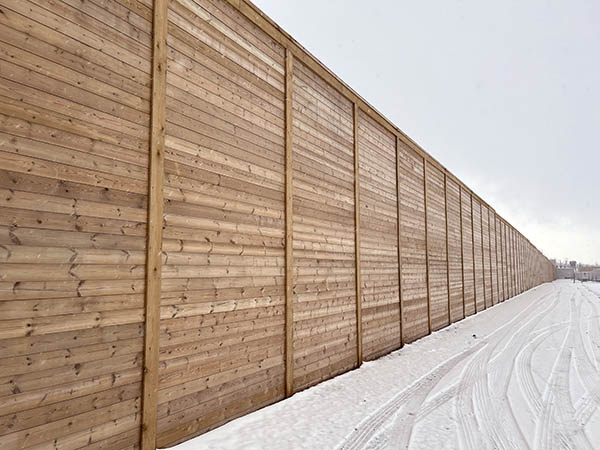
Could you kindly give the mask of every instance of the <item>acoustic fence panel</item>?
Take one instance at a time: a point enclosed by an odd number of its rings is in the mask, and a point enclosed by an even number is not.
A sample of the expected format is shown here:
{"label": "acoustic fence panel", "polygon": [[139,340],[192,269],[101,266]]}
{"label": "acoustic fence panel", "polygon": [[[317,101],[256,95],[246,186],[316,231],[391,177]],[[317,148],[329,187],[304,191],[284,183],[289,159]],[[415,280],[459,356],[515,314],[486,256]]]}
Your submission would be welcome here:
{"label": "acoustic fence panel", "polygon": [[427,165],[426,171],[427,193],[427,233],[429,300],[432,332],[449,325],[448,296],[448,271],[446,229],[445,180],[444,174],[437,168]]}
{"label": "acoustic fence panel", "polygon": [[427,256],[425,222],[424,160],[414,151],[399,142],[398,155],[399,189],[400,199],[399,213],[400,219],[400,248],[402,319],[403,342],[411,342],[429,333],[428,316],[427,267]]}
{"label": "acoustic fence panel", "polygon": [[447,176],[446,183],[447,227],[448,231],[447,237],[448,249],[448,271],[450,302],[450,321],[453,322],[464,318],[463,285],[463,239],[461,231],[461,217],[460,188],[459,184]]}
{"label": "acoustic fence panel", "polygon": [[398,214],[396,159],[396,138],[362,112],[358,122],[358,139],[360,186],[360,247],[363,347],[364,359],[373,359],[398,348],[401,344],[400,331],[399,277],[398,256]]}
{"label": "acoustic fence panel", "polygon": [[472,216],[472,205],[471,194],[461,187],[460,196],[461,194],[461,215],[462,237],[463,272],[464,294],[465,316],[474,315],[476,311],[475,304],[475,269],[474,246],[474,238]]}
{"label": "acoustic fence panel", "polygon": [[357,365],[355,225],[353,111],[351,103],[308,68],[298,61],[294,61],[293,76],[293,184],[294,306],[294,372],[296,389],[301,389],[346,371]]}
{"label": "acoustic fence panel", "polygon": [[484,288],[485,308],[491,307],[493,303],[492,300],[492,294],[491,259],[489,224],[489,211],[486,206],[482,206],[481,210],[482,238],[482,253],[484,272]]}
{"label": "acoustic fence panel", "polygon": [[476,199],[472,199],[472,212],[473,234],[474,259],[475,275],[475,311],[478,312],[485,309],[485,283],[484,260],[482,225],[481,203]]}
{"label": "acoustic fence panel", "polygon": [[169,5],[169,29],[167,70],[163,256],[161,304],[158,445],[171,445],[185,437],[207,431],[225,420],[282,398],[284,367],[284,193],[284,48],[266,45],[259,31],[252,33],[240,31],[248,21],[238,14],[225,14],[212,2],[171,1]]}
{"label": "acoustic fence panel", "polygon": [[515,254],[513,244],[513,234],[511,226],[506,226],[506,242],[508,257],[508,280],[510,296],[513,297],[517,294],[515,283]]}
{"label": "acoustic fence panel", "polygon": [[496,245],[497,274],[497,280],[498,302],[504,301],[503,278],[503,273],[502,260],[503,256],[502,247],[502,243],[500,231],[500,221],[499,217],[495,214],[494,224],[495,232],[494,230]]}
{"label": "acoustic fence panel", "polygon": [[489,226],[491,263],[492,277],[492,304],[497,304],[499,301],[499,289],[498,266],[498,257],[496,237],[496,216],[494,212],[490,211],[490,215]]}
{"label": "acoustic fence panel", "polygon": [[145,449],[176,444],[350,369],[555,277],[551,263],[486,203],[362,99],[246,0],[106,0],[80,1],[0,0],[0,445],[2,449],[38,448]]}
{"label": "acoustic fence panel", "polygon": [[0,449],[14,449],[35,446],[78,448],[87,445],[122,448],[139,443],[143,354],[145,257],[148,179],[148,152],[152,40],[151,10],[135,2],[103,8],[89,2],[18,2],[2,2],[0,17],[0,321]]}

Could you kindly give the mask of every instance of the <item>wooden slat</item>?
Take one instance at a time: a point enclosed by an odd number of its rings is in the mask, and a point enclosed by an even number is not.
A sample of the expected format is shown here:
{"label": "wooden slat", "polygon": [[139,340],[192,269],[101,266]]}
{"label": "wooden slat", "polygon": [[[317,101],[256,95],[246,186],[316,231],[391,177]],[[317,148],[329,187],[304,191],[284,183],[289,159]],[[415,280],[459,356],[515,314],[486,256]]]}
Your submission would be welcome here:
{"label": "wooden slat", "polygon": [[152,450],[156,448],[157,434],[158,374],[159,358],[160,294],[161,293],[163,202],[166,114],[167,24],[168,0],[155,0],[153,14],[152,98],[149,179],[146,279],[145,334],[141,449]]}

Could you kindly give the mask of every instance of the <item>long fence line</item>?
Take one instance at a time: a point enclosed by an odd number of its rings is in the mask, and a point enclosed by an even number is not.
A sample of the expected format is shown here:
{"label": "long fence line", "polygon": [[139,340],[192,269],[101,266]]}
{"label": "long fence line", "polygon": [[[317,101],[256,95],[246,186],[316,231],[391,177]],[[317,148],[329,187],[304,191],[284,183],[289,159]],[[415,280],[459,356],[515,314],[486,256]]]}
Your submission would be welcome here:
{"label": "long fence line", "polygon": [[5,449],[36,448],[148,449],[173,445],[346,371],[554,278],[552,264],[494,209],[335,76],[247,0],[0,0],[0,448]]}

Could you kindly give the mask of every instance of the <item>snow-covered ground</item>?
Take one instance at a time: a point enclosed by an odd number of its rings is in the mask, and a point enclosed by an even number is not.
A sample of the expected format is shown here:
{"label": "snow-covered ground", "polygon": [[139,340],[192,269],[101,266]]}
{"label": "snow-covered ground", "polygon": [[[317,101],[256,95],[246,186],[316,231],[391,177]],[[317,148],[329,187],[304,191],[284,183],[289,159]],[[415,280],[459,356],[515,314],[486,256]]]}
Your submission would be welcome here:
{"label": "snow-covered ground", "polygon": [[236,420],[211,432],[178,446],[176,450],[225,449],[415,449],[459,449],[463,450],[508,449],[552,450],[561,449],[600,449],[600,283],[578,283],[562,280],[543,285],[422,339],[374,362],[365,363],[361,368],[297,394],[291,398]]}

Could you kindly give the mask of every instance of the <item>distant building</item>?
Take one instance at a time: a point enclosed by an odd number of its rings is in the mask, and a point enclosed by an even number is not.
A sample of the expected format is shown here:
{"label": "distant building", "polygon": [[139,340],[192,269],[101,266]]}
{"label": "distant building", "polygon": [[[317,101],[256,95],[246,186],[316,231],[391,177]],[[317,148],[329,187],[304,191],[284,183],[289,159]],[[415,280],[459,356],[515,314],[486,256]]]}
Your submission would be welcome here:
{"label": "distant building", "polygon": [[575,274],[577,280],[582,281],[591,281],[592,279],[592,272],[590,271],[577,271]]}
{"label": "distant building", "polygon": [[575,272],[575,276],[577,280],[584,281],[600,281],[600,268],[593,268],[587,267],[585,268],[581,268]]}
{"label": "distant building", "polygon": [[573,279],[575,275],[575,269],[571,267],[558,267],[557,270],[557,278],[560,279]]}
{"label": "distant building", "polygon": [[600,267],[580,264],[578,264],[574,261],[570,261],[569,263],[560,263],[556,264],[556,273],[557,279],[572,279],[574,278],[581,281],[600,281]]}

